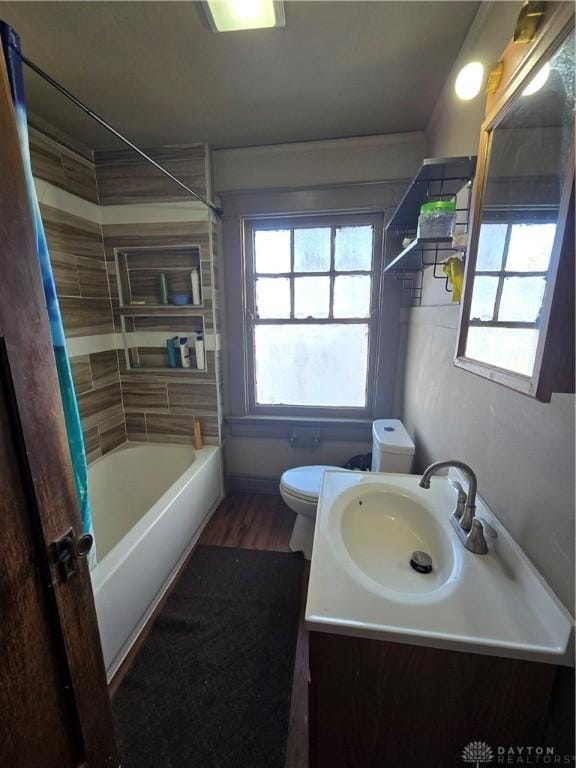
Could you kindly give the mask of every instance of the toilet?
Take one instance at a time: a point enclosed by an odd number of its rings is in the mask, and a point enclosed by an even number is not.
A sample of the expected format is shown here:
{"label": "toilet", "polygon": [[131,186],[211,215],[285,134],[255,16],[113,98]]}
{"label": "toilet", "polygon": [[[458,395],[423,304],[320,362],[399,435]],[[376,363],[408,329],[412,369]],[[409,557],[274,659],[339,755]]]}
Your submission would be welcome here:
{"label": "toilet", "polygon": [[[280,493],[284,501],[297,515],[290,542],[290,550],[295,551],[302,551],[307,559],[311,559],[317,505],[323,473],[325,469],[342,469],[334,466],[314,465],[294,468],[284,472],[280,481]],[[372,472],[380,472],[406,474],[411,472],[415,447],[402,422],[395,419],[381,419],[373,422],[372,437]]]}

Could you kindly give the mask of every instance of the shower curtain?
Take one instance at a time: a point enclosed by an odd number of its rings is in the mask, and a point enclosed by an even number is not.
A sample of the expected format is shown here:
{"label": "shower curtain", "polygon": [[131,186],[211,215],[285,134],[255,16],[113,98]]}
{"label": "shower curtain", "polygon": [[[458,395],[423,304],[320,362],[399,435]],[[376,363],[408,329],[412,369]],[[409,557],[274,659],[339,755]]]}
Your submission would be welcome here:
{"label": "shower curtain", "polygon": [[[84,533],[93,534],[87,483],[87,464],[80,418],[65,342],[64,332],[47,245],[31,170],[26,110],[24,98],[22,63],[19,38],[15,31],[5,22],[0,21],[0,36],[10,85],[26,179],[28,195],[35,228],[38,255],[47,309],[63,407],[74,478]],[[90,568],[96,564],[96,553],[94,545],[89,556]]]}

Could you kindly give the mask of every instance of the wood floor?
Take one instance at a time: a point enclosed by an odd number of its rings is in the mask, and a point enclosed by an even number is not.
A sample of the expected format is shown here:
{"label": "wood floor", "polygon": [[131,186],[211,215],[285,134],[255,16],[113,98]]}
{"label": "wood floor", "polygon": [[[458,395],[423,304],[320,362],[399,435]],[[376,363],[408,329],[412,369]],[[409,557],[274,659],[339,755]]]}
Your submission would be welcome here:
{"label": "wood floor", "polygon": [[234,494],[223,500],[200,536],[198,544],[288,552],[290,538],[296,515],[285,505],[280,496],[252,494]]}
{"label": "wood floor", "polygon": [[[289,542],[296,515],[287,507],[279,496],[252,494],[234,494],[223,500],[206,526],[199,539],[198,544],[285,552],[289,552]],[[291,701],[289,727],[285,768],[308,768],[308,634],[304,622],[304,616],[310,563],[306,560],[305,564]],[[109,686],[112,697],[140,648],[171,590],[168,590]],[[179,570],[181,574],[188,562],[189,557]]]}

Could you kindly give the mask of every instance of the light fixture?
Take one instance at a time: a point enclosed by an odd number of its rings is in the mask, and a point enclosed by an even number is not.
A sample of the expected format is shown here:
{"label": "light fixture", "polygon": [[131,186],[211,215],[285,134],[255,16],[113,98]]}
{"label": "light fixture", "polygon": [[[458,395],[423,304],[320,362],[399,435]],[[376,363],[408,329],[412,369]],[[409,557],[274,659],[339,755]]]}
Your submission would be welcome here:
{"label": "light fixture", "polygon": [[285,25],[285,18],[283,2],[276,0],[202,0],[211,28],[217,32],[223,32],[280,27]]}
{"label": "light fixture", "polygon": [[477,96],[481,89],[484,79],[484,66],[479,62],[471,62],[461,69],[455,81],[455,91],[458,98],[465,101],[470,100]]}
{"label": "light fixture", "polygon": [[547,81],[550,73],[550,65],[547,61],[523,91],[521,95],[528,96],[534,94],[542,88]]}

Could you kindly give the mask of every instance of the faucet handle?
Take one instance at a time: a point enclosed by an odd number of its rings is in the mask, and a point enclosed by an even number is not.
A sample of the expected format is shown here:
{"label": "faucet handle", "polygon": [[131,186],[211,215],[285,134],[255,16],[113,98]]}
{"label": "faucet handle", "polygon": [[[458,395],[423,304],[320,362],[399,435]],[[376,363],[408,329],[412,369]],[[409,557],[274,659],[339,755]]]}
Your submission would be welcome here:
{"label": "faucet handle", "polygon": [[461,519],[464,513],[464,510],[467,499],[467,496],[462,486],[459,481],[453,480],[449,480],[450,484],[457,490],[458,494],[457,502],[457,506],[454,512],[454,516],[459,520]]}
{"label": "faucet handle", "polygon": [[474,518],[469,532],[464,543],[465,548],[476,554],[486,554],[488,551],[488,547],[484,535],[484,528],[482,523],[479,519]]}
{"label": "faucet handle", "polygon": [[458,501],[466,500],[467,496],[460,482],[459,481],[450,479],[449,481],[452,486],[457,490],[458,494]]}
{"label": "faucet handle", "polygon": [[482,523],[485,535],[489,538],[493,538],[494,539],[498,538],[498,533],[494,526],[483,517],[476,518]]}

